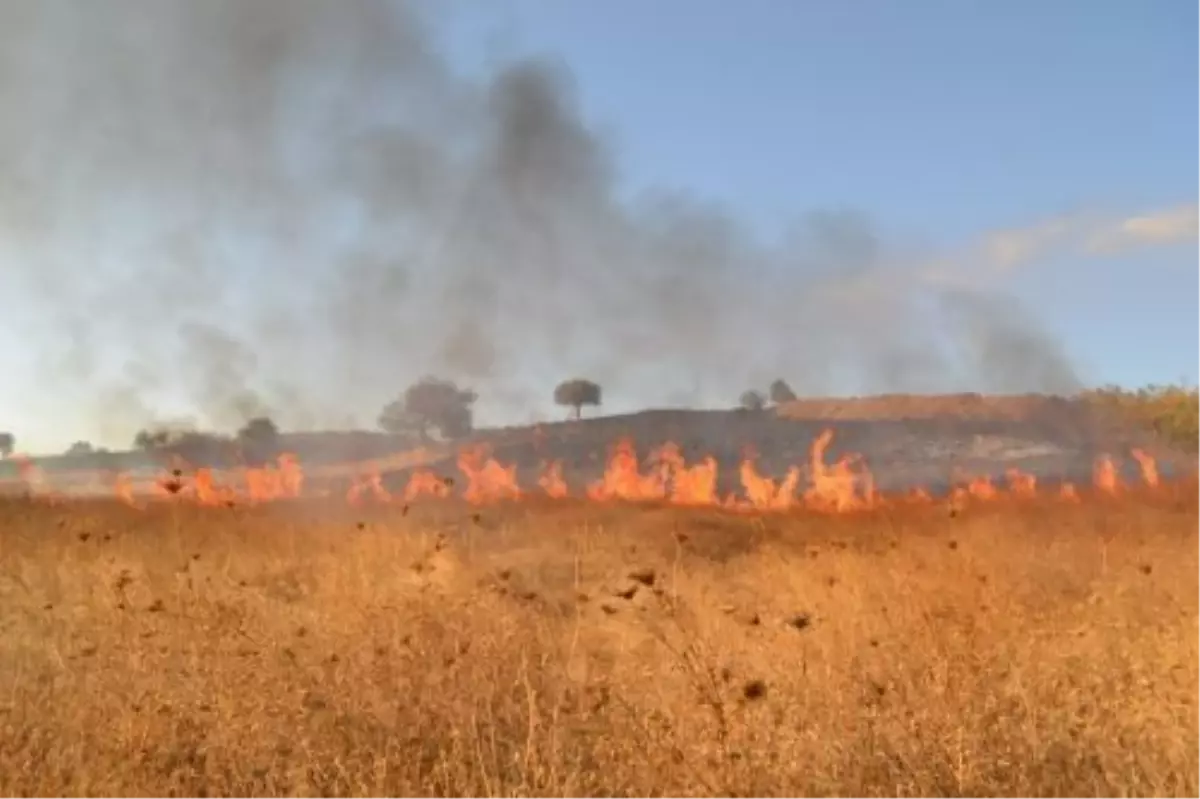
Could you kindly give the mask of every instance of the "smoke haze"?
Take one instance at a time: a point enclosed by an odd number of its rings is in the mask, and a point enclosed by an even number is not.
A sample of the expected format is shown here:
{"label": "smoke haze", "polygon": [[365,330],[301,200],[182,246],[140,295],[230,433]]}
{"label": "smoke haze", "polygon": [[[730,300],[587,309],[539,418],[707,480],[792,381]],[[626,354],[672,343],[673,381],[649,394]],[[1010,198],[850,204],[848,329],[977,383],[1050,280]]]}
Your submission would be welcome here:
{"label": "smoke haze", "polygon": [[744,387],[785,376],[800,393],[952,390],[1073,391],[1077,381],[1062,350],[1003,296],[925,282],[878,237],[870,221],[848,211],[811,212],[782,243],[755,241],[735,216],[680,191],[663,190],[627,203],[617,198],[614,156],[579,113],[567,67],[547,59],[510,62],[481,83],[460,78],[440,55],[424,19],[404,4],[305,0],[108,0],[104,3],[43,1],[0,3],[0,284],[10,301],[5,324],[37,367],[39,393],[63,397],[104,437],[123,442],[148,422],[183,416],[228,429],[257,412],[271,412],[284,427],[372,424],[380,406],[425,372],[453,378],[478,389],[483,420],[522,422],[547,405],[556,380],[582,374],[603,384],[607,400],[633,405],[734,401]]}

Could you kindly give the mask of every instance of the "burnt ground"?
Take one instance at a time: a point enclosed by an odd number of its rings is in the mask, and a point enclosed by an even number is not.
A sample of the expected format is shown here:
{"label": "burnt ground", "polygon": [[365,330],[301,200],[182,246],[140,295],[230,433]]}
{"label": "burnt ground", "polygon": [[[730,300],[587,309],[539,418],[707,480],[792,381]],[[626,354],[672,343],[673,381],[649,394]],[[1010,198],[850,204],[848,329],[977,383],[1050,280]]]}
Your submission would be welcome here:
{"label": "burnt ground", "polygon": [[[651,410],[633,414],[481,432],[470,441],[488,445],[498,461],[517,464],[522,485],[534,485],[543,461],[562,461],[566,480],[576,488],[600,476],[610,446],[622,437],[633,440],[641,457],[667,442],[676,443],[690,464],[710,454],[721,464],[722,492],[735,488],[738,465],[749,450],[755,453],[759,473],[781,476],[795,464],[806,474],[811,443],[823,430],[832,429],[835,437],[826,452],[826,464],[848,453],[862,454],[883,491],[922,485],[938,492],[964,476],[988,475],[1001,482],[1006,469],[1015,467],[1051,483],[1063,480],[1090,482],[1094,461],[1100,454],[1110,454],[1127,480],[1140,474],[1129,450],[1138,447],[1158,458],[1164,477],[1194,469],[1194,461],[1170,449],[1151,434],[1101,417],[1083,402],[1043,397],[981,398],[974,394],[939,397],[872,397],[859,400],[810,400],[763,412],[723,410]],[[434,470],[453,477],[454,464],[448,459]]]}
{"label": "burnt ground", "polygon": [[[1001,482],[1009,467],[1037,475],[1041,482],[1089,482],[1096,456],[1109,453],[1127,479],[1137,478],[1138,470],[1129,450],[1139,447],[1158,458],[1164,476],[1195,470],[1195,458],[1173,451],[1148,432],[1100,415],[1095,407],[1081,401],[1034,395],[997,397],[963,394],[928,396],[903,395],[801,400],[765,411],[666,409],[537,425],[480,430],[466,440],[432,445],[430,468],[445,477],[458,477],[454,453],[464,445],[485,444],[498,461],[516,464],[522,485],[535,486],[544,461],[561,461],[566,482],[575,490],[600,476],[612,445],[621,438],[632,439],[641,458],[669,441],[677,445],[690,464],[711,454],[720,464],[722,494],[737,488],[737,467],[748,452],[754,452],[759,473],[780,477],[791,467],[799,465],[807,478],[810,445],[824,429],[835,433],[824,460],[830,464],[847,452],[863,456],[881,490],[896,490],[921,485],[937,492],[964,478],[985,475]],[[284,433],[282,444],[315,474],[332,464],[347,464],[336,481],[343,481],[355,470],[350,464],[414,449],[417,441],[366,431]],[[162,467],[143,453],[111,453],[108,467],[145,472]],[[74,458],[37,459],[47,473],[67,471],[89,473],[105,467]],[[406,482],[410,469],[397,469],[385,475],[390,488]],[[17,477],[15,464],[0,462],[0,470],[9,482]],[[188,458],[193,465],[226,466]]]}

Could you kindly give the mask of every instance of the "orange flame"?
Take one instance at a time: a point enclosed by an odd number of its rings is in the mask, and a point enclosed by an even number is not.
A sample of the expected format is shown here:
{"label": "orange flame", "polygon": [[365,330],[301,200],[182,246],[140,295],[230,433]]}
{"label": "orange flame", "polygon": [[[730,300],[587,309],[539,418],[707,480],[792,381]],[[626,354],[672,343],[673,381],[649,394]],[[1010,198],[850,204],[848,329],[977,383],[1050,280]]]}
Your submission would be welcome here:
{"label": "orange flame", "polygon": [[1141,449],[1133,448],[1131,452],[1132,457],[1137,461],[1142,477],[1144,483],[1151,488],[1159,487],[1160,479],[1157,463],[1153,457]]}
{"label": "orange flame", "polygon": [[669,464],[663,464],[659,471],[645,475],[641,473],[635,446],[630,438],[621,438],[614,446],[602,478],[589,486],[587,490],[588,497],[596,501],[613,500],[640,501],[659,500],[666,498],[666,483],[665,474],[661,469],[669,469]]}
{"label": "orange flame", "polygon": [[489,456],[488,447],[481,445],[465,449],[460,452],[457,463],[467,482],[463,499],[473,504],[480,504],[494,501],[520,499],[521,493],[516,477],[516,465],[504,466]]}
{"label": "orange flame", "polygon": [[549,498],[559,499],[567,497],[569,493],[568,487],[563,477],[561,461],[553,461],[542,465],[542,473],[537,482]]}
{"label": "orange flame", "polygon": [[1110,456],[1106,454],[1098,457],[1095,462],[1093,472],[1093,480],[1096,487],[1099,491],[1109,494],[1116,494],[1121,487],[1115,464]]}
{"label": "orange flame", "polygon": [[1037,480],[1035,475],[1022,472],[1015,468],[1010,468],[1005,471],[1011,494],[1016,497],[1027,499],[1036,498],[1037,490]]}
{"label": "orange flame", "polygon": [[346,500],[350,505],[361,505],[364,495],[369,495],[378,502],[387,504],[391,499],[391,495],[382,484],[382,475],[376,470],[358,478],[347,491]]}
{"label": "orange flame", "polygon": [[[873,475],[859,454],[846,453],[830,463],[827,454],[835,433],[826,429],[811,443],[807,467],[793,466],[778,480],[758,472],[755,453],[747,448],[737,470],[741,490],[726,498],[718,495],[719,463],[710,455],[689,464],[678,444],[668,442],[640,460],[633,440],[627,437],[614,441],[600,478],[585,486],[584,495],[594,501],[662,502],[753,511],[779,511],[798,508],[825,513],[846,513],[869,510],[889,503],[930,504],[934,498],[922,486],[885,497],[876,490]],[[305,496],[306,476],[296,455],[286,452],[273,464],[221,473],[206,467],[192,469],[176,458],[168,475],[140,488],[179,501],[190,501],[202,505],[220,505],[238,500],[256,503]],[[525,494],[517,479],[517,465],[499,462],[485,445],[461,449],[456,464],[464,479],[460,498],[474,504],[521,499]],[[1039,488],[1036,476],[1009,467],[1001,490],[988,475],[962,479],[950,492],[950,500],[957,504],[1037,497]],[[344,495],[349,503],[394,501],[382,480],[394,459],[365,463]],[[456,493],[452,481],[420,468],[411,473],[402,493],[395,495],[407,502],[422,498],[445,499]],[[543,461],[534,491],[551,499],[571,496],[561,460]],[[1093,479],[1097,492],[1112,495],[1123,490],[1115,462],[1103,454],[1095,460]],[[48,497],[47,478],[28,457],[14,456],[21,483],[32,493]],[[138,507],[139,491],[128,472],[112,473],[112,493],[125,504]],[[1140,467],[1142,483],[1152,488],[1162,484],[1157,462],[1146,452],[1135,449],[1130,452]],[[1057,498],[1068,503],[1081,500],[1075,484],[1063,483],[1056,487]]]}
{"label": "orange flame", "polygon": [[418,470],[411,475],[403,493],[403,497],[406,502],[411,502],[423,497],[444,498],[450,494],[450,488],[446,481],[432,472],[424,470]]}

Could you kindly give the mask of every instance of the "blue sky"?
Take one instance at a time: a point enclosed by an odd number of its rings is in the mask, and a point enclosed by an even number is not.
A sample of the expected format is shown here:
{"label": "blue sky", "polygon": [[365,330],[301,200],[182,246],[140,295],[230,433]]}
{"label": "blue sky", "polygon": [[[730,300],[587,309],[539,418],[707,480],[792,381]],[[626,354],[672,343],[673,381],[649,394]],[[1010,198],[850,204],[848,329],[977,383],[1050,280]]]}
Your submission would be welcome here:
{"label": "blue sky", "polygon": [[[863,213],[890,251],[909,253],[907,279],[1012,292],[1065,349],[1085,382],[1133,385],[1197,379],[1200,352],[1196,217],[1198,162],[1197,3],[1180,0],[1008,0],[1004,2],[844,0],[417,0],[429,13],[433,37],[452,68],[484,84],[500,67],[532,54],[564,65],[590,128],[611,147],[622,197],[665,186],[722,208],[766,242],[785,240],[794,223],[814,211]],[[311,194],[321,230],[305,230],[267,187],[281,173],[257,169],[280,143],[255,115],[279,87],[268,80],[246,87],[222,71],[227,52],[253,65],[255,41],[188,43],[188,24],[139,27],[120,17],[46,3],[47,34],[16,57],[28,76],[0,87],[0,115],[16,121],[0,131],[0,146],[24,146],[34,167],[0,190],[0,289],[11,297],[7,342],[1,340],[0,429],[14,430],[23,448],[52,452],[79,438],[122,447],[147,414],[190,416],[189,345],[176,346],[168,328],[205,319],[236,329],[263,307],[261,287],[299,288],[290,323],[326,313],[317,271],[321,257],[357,251],[351,211],[319,183]],[[358,379],[360,405],[346,413],[364,424],[404,377],[402,368],[367,387],[401,331],[421,331],[420,307],[408,327],[385,314],[354,319],[380,344],[329,382],[333,365],[354,362],[353,346],[319,351],[321,328],[288,348],[271,324],[272,305],[250,353],[216,335],[203,378],[235,393],[246,376],[268,382],[298,375],[329,396]],[[513,366],[529,384],[481,414],[486,422],[528,422],[510,409],[557,419],[546,389],[594,343],[579,335]],[[662,366],[651,359],[606,396],[605,409],[619,411],[677,400],[637,392]],[[359,65],[334,42],[324,53],[333,78],[284,90],[322,99]],[[292,153],[321,151],[326,120],[317,110]],[[193,257],[203,267],[193,280],[154,270],[158,261]],[[699,403],[730,403],[741,387],[708,384],[692,393]],[[235,130],[190,131],[207,123],[206,101],[215,115],[232,112]],[[323,22],[298,35],[299,53],[321,38],[335,39]],[[130,391],[114,382],[98,400],[96,382],[115,376],[152,387]],[[370,37],[349,23],[338,30],[353,48]],[[104,92],[110,74],[128,82],[114,102]],[[177,19],[212,22],[184,3]],[[387,89],[365,78],[359,98]],[[116,41],[143,48],[122,61]],[[199,327],[189,334],[212,343],[214,328]],[[122,0],[127,18],[140,13],[136,0]],[[112,306],[124,315],[106,317],[93,309]],[[346,152],[331,144],[324,155],[334,160]],[[530,325],[530,341],[547,331]]]}
{"label": "blue sky", "polygon": [[[553,54],[569,65],[585,111],[610,137],[629,186],[678,185],[733,208],[767,236],[777,234],[800,213],[813,208],[852,208],[866,212],[882,230],[939,247],[965,247],[991,230],[1028,228],[1067,214],[1096,214],[1116,219],[1194,204],[1197,197],[1197,4],[1183,0],[1067,0],[982,3],[947,0],[824,2],[685,0],[578,2],[499,0],[484,7],[462,2],[443,18],[442,41],[458,65],[480,71],[519,54]],[[1199,274],[1194,236],[1178,243],[1138,248],[1116,257],[1048,256],[1005,283],[1055,332],[1093,382],[1143,383],[1197,378]]]}

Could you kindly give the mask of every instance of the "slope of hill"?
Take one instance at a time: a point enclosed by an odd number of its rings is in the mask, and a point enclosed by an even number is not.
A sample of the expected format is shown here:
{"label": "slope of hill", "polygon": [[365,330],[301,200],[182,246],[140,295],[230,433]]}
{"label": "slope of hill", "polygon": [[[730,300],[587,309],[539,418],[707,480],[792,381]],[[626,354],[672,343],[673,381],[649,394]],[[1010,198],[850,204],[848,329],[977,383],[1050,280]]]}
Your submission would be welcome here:
{"label": "slope of hill", "polygon": [[824,430],[831,429],[835,436],[824,457],[828,464],[847,454],[862,455],[883,490],[922,484],[938,489],[964,474],[1000,477],[1012,466],[1045,479],[1090,480],[1095,457],[1110,453],[1124,473],[1134,477],[1137,466],[1128,455],[1134,447],[1156,456],[1167,474],[1188,468],[1188,460],[1149,433],[1101,413],[1085,403],[1048,397],[981,398],[952,397],[870,397],[859,399],[799,401],[776,412],[659,410],[539,426],[539,433],[522,438],[508,430],[502,439],[482,432],[473,440],[490,445],[498,461],[517,464],[525,480],[533,479],[539,461],[563,460],[568,482],[595,478],[610,444],[623,437],[634,441],[641,455],[672,441],[690,462],[711,454],[730,478],[735,477],[735,467],[747,453],[754,453],[760,473],[780,475],[791,466],[808,463],[811,444]]}
{"label": "slope of hill", "polygon": [[[1012,467],[1046,480],[1088,481],[1097,455],[1111,454],[1122,472],[1133,478],[1138,470],[1129,453],[1136,447],[1155,456],[1166,475],[1195,468],[1193,460],[1106,405],[1084,400],[1034,395],[995,396],[961,395],[898,395],[798,400],[768,411],[661,409],[528,426],[478,430],[466,440],[422,446],[414,439],[364,431],[337,431],[282,434],[280,447],[295,454],[310,473],[341,481],[368,470],[381,472],[390,486],[403,483],[413,468],[426,467],[447,478],[456,475],[455,458],[463,448],[482,448],[501,463],[515,465],[522,485],[535,485],[545,463],[559,461],[567,483],[576,488],[601,476],[609,449],[619,440],[631,441],[643,459],[668,442],[690,463],[711,455],[720,466],[723,491],[735,488],[738,463],[752,454],[759,474],[779,476],[798,464],[807,477],[811,444],[826,428],[835,434],[823,460],[828,464],[848,454],[861,455],[882,490],[893,490],[922,485],[937,491],[966,476],[1001,478]],[[37,465],[49,475],[64,471],[126,470],[144,473],[162,468],[167,461],[142,453],[109,453],[38,459]],[[0,477],[17,478],[16,464],[0,464]],[[191,465],[232,466],[232,462],[206,463],[193,461]]]}
{"label": "slope of hill", "polygon": [[[661,409],[527,427],[477,431],[463,446],[484,445],[500,463],[515,465],[522,485],[535,485],[543,463],[561,461],[566,482],[576,488],[599,477],[610,448],[620,439],[632,441],[643,459],[670,441],[690,463],[710,455],[720,464],[722,491],[735,489],[738,464],[750,453],[760,474],[779,476],[797,464],[807,478],[811,444],[827,428],[835,435],[823,458],[829,464],[850,453],[862,456],[882,490],[895,490],[921,484],[937,491],[968,475],[1003,479],[1007,469],[1016,468],[1045,480],[1090,481],[1096,456],[1110,454],[1122,474],[1132,480],[1139,472],[1131,451],[1136,448],[1155,456],[1166,475],[1193,469],[1192,461],[1146,430],[1083,401],[1033,395],[1007,397],[949,396],[900,396],[805,400],[771,411]],[[428,462],[442,476],[454,477],[454,451],[445,451]],[[388,483],[401,484],[406,475],[398,473]]]}

